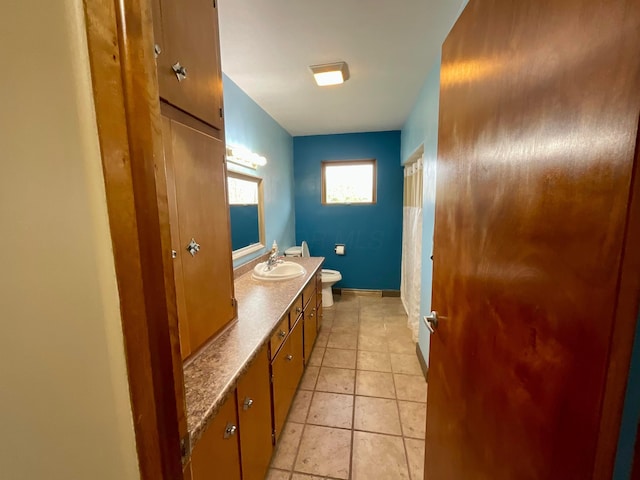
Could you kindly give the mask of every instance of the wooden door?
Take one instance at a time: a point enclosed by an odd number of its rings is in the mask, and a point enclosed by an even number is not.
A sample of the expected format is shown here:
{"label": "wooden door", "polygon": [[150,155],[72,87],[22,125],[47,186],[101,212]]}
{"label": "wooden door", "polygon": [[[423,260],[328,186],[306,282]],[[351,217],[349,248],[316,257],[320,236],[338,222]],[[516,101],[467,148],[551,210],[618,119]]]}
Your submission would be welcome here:
{"label": "wooden door", "polygon": [[299,320],[292,329],[287,339],[272,363],[274,424],[275,428],[276,442],[281,432],[298,385],[304,369],[303,360],[303,320]]}
{"label": "wooden door", "polygon": [[[181,338],[186,335],[188,339],[182,340],[183,357],[194,351],[227,324],[235,315],[230,232],[226,188],[226,177],[224,161],[224,144],[217,139],[174,120],[163,117],[163,137],[165,145],[165,166],[167,174],[169,208],[173,249],[176,253],[175,263],[176,291]],[[191,256],[187,248],[192,239],[200,246],[200,250]]]}
{"label": "wooden door", "polygon": [[266,345],[260,352],[254,362],[239,380],[237,388],[237,397],[239,417],[243,480],[263,480],[266,476],[272,453],[272,429],[269,360],[267,349]]}
{"label": "wooden door", "polygon": [[[211,0],[154,0],[153,5],[156,35],[156,43],[161,47],[161,53],[157,56],[158,77],[160,96],[169,103],[186,112],[221,130],[223,126],[222,113],[222,80],[220,66],[218,23],[216,3]],[[179,80],[172,67],[178,63],[186,69],[186,78]]]}
{"label": "wooden door", "polygon": [[[619,290],[626,242],[632,245],[627,228],[640,104],[640,2],[580,0],[471,0],[446,40],[442,54],[432,306],[441,316],[436,334],[431,336],[425,475],[428,480],[472,479],[478,480],[611,478],[610,463],[615,447],[617,406],[621,407],[620,383],[624,384],[624,361],[608,362],[631,344],[619,333],[633,327],[635,319],[616,317],[624,304],[637,303],[637,289]],[[622,381],[611,380],[622,372]]]}
{"label": "wooden door", "polygon": [[215,480],[219,479],[230,480],[241,480],[240,454],[237,430],[237,415],[235,394],[228,398],[214,418],[209,426],[193,449],[191,459],[192,480]]}

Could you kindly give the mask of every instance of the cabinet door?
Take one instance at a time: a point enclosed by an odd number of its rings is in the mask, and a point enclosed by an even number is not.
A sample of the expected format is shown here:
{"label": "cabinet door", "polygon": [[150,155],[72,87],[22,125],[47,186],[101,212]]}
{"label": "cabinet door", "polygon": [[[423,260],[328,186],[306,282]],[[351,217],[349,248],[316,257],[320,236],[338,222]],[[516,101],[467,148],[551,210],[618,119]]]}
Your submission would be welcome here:
{"label": "cabinet door", "polygon": [[[222,101],[222,84],[220,64],[217,9],[212,0],[159,0],[159,13],[157,0],[153,15],[160,18],[164,44],[160,46],[162,51],[157,58],[158,77],[160,96],[169,103],[219,129],[223,126],[221,111]],[[186,76],[180,80],[174,71],[174,66],[178,64],[185,69]],[[160,35],[156,34],[156,44]]]}
{"label": "cabinet door", "polygon": [[[172,119],[163,118],[163,138],[165,146],[165,162],[169,196],[168,200],[172,235],[172,248],[177,252],[175,260],[176,292],[181,336],[188,336],[181,343],[184,349],[183,358],[196,349],[228,323],[236,315],[233,300],[233,280],[229,223],[226,188],[226,175],[224,161],[224,146],[222,142],[200,131],[191,128]],[[192,255],[187,248],[192,240],[199,245],[199,250]]]}
{"label": "cabinet door", "polygon": [[240,379],[237,388],[237,403],[239,415],[241,453],[243,480],[261,480],[265,478],[272,454],[272,433],[269,359],[266,345],[260,352],[254,362]]}
{"label": "cabinet door", "polygon": [[291,331],[287,339],[272,363],[272,367],[274,410],[274,421],[276,440],[281,432],[293,398],[304,369],[303,362],[303,321],[298,321]]}
{"label": "cabinet door", "polygon": [[308,362],[317,336],[317,311],[315,298],[312,298],[306,306],[304,310],[303,318],[304,320],[304,350],[305,366]]}
{"label": "cabinet door", "polygon": [[316,321],[317,319],[317,332],[321,332],[320,331],[322,327],[323,315],[323,312],[322,301],[320,297],[317,302]]}
{"label": "cabinet door", "polygon": [[241,480],[239,445],[237,431],[237,415],[235,394],[227,400],[193,449],[191,458],[192,480],[215,480],[219,479],[232,480]]}

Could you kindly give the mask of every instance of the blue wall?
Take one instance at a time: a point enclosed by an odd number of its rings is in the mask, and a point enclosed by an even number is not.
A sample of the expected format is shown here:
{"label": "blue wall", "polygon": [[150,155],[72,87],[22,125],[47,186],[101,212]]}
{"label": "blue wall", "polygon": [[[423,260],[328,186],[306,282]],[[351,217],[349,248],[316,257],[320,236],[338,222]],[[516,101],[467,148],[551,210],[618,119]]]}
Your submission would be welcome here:
{"label": "blue wall", "polygon": [[[400,160],[400,131],[294,137],[295,202],[296,206],[296,239],[298,243],[306,239],[312,256],[325,256],[324,268],[340,270],[343,280],[335,286],[343,288],[399,290],[400,284],[403,184],[403,173]],[[375,158],[377,162],[377,203],[373,205],[321,205],[321,161],[364,159]],[[333,250],[335,243],[346,244],[346,256],[337,256]]]}
{"label": "blue wall", "polygon": [[226,139],[227,143],[243,146],[267,158],[268,162],[266,166],[260,167],[255,171],[234,166],[234,170],[263,177],[265,212],[266,247],[259,251],[234,261],[234,266],[239,265],[266,252],[271,246],[272,242],[276,239],[281,251],[295,243],[294,193],[293,172],[293,138],[229,78],[223,74],[223,89],[224,95]]}
{"label": "blue wall", "polygon": [[640,419],[640,311],[637,320],[634,344],[631,361],[621,427],[614,471],[614,480],[625,480],[631,478],[632,466],[637,429]]}
{"label": "blue wall", "polygon": [[[432,275],[432,264],[431,257],[433,249],[433,242],[435,211],[436,169],[437,153],[439,101],[440,55],[429,72],[415,105],[401,132],[402,152],[402,161],[406,162],[420,146],[424,146],[423,187],[423,219],[421,273],[421,293],[420,312],[422,317],[431,311]],[[429,361],[430,333],[422,321],[419,324],[419,346],[427,365]]]}

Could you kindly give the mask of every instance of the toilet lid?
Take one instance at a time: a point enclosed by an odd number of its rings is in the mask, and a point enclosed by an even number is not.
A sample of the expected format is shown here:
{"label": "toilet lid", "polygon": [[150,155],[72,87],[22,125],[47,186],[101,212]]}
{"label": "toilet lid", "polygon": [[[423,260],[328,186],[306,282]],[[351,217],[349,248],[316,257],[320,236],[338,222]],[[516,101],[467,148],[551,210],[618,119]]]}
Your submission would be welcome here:
{"label": "toilet lid", "polygon": [[310,257],[310,254],[308,246],[306,241],[302,241],[301,245],[302,253],[302,257]]}

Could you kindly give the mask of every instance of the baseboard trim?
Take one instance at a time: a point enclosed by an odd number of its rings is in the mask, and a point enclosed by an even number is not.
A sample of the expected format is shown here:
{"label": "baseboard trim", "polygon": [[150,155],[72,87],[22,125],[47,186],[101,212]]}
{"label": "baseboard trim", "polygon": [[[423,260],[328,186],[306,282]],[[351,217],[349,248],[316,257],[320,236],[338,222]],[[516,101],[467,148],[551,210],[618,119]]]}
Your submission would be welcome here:
{"label": "baseboard trim", "polygon": [[378,297],[382,297],[382,291],[380,290],[353,289],[347,288],[333,288],[332,290],[334,294],[341,295],[352,295],[359,296]]}
{"label": "baseboard trim", "polygon": [[400,290],[375,290],[363,289],[341,288],[332,288],[332,292],[337,295],[355,295],[359,296],[380,297],[400,297]]}
{"label": "baseboard trim", "polygon": [[427,381],[428,384],[428,367],[418,343],[416,343],[416,354],[418,358],[422,371],[426,381]]}

